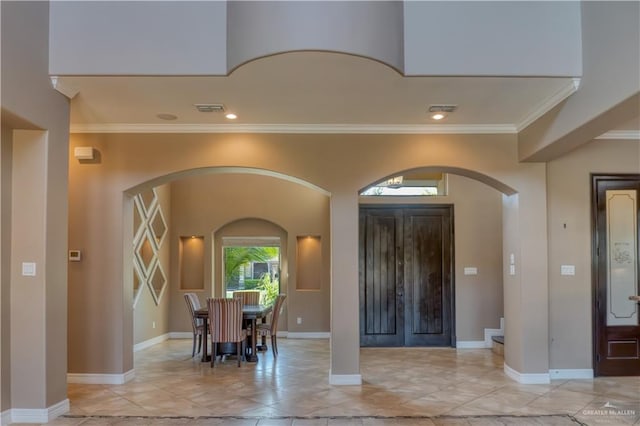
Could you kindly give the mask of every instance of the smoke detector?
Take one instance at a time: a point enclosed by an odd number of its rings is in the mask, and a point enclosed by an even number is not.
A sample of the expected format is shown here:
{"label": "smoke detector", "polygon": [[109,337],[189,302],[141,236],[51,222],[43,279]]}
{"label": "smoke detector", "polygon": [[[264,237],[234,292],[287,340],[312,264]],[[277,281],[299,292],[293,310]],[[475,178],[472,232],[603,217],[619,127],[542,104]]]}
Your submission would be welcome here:
{"label": "smoke detector", "polygon": [[199,112],[207,113],[216,112],[220,112],[220,113],[225,111],[225,108],[223,104],[194,104],[194,105]]}

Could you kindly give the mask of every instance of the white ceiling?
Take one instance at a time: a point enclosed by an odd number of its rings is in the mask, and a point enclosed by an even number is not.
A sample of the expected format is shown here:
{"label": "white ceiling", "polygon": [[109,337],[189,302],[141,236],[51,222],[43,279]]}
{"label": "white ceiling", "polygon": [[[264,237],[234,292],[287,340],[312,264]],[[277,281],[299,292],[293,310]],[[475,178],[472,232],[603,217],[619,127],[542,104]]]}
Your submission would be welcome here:
{"label": "white ceiling", "polygon": [[[478,77],[404,77],[384,64],[360,57],[326,52],[295,52],[263,58],[243,65],[228,76],[171,77],[161,76],[142,76],[60,77],[61,83],[80,91],[71,101],[71,127],[135,125],[220,125],[232,123],[220,113],[200,113],[193,107],[197,103],[223,103],[228,111],[239,115],[232,125],[286,125],[435,126],[482,126],[518,129],[554,106],[576,89],[572,78]],[[440,122],[433,122],[427,113],[429,104],[457,104],[459,110]],[[160,113],[177,115],[177,120],[165,121],[156,117]]]}

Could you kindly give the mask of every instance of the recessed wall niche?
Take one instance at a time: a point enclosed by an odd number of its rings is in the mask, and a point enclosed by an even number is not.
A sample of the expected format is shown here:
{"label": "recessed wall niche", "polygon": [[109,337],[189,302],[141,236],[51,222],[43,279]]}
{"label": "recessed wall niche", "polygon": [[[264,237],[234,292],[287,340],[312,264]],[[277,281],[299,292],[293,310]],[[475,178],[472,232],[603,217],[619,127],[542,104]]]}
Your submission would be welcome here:
{"label": "recessed wall niche", "polygon": [[297,236],[297,247],[296,290],[320,290],[322,281],[322,249],[320,236]]}
{"label": "recessed wall niche", "polygon": [[181,236],[179,243],[179,256],[180,290],[204,290],[204,236]]}

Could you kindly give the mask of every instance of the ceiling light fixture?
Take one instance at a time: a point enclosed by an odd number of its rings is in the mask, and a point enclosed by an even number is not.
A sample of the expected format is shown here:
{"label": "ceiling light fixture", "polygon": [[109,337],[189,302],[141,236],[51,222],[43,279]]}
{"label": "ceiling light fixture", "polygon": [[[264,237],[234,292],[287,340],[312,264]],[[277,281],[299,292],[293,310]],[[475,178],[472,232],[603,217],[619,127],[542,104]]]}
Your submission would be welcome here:
{"label": "ceiling light fixture", "polygon": [[233,120],[237,118],[237,115],[233,113],[229,113],[225,115],[226,118],[230,120]]}
{"label": "ceiling light fixture", "polygon": [[429,113],[431,113],[431,119],[439,121],[445,118],[448,114],[456,111],[458,105],[452,105],[443,104],[439,105],[430,105],[428,109]]}

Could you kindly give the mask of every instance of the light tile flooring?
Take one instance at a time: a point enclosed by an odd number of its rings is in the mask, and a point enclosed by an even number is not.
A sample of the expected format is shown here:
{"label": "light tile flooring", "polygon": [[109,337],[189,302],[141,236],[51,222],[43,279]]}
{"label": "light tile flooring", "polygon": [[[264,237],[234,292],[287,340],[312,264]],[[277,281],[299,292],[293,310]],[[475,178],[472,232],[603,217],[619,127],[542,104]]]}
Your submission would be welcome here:
{"label": "light tile flooring", "polygon": [[239,369],[234,359],[214,366],[191,357],[191,340],[171,340],[136,353],[134,362],[136,378],[125,385],[68,385],[71,413],[52,422],[57,425],[140,425],[151,424],[218,425],[406,425],[564,425],[587,424],[640,425],[640,378],[599,378],[592,380],[555,380],[545,385],[521,385],[504,376],[502,358],[484,349],[418,348],[363,348],[360,355],[363,386],[330,386],[328,382],[329,362],[329,341],[279,339],[280,356],[275,361],[270,351],[259,355],[258,364],[244,364]]}

